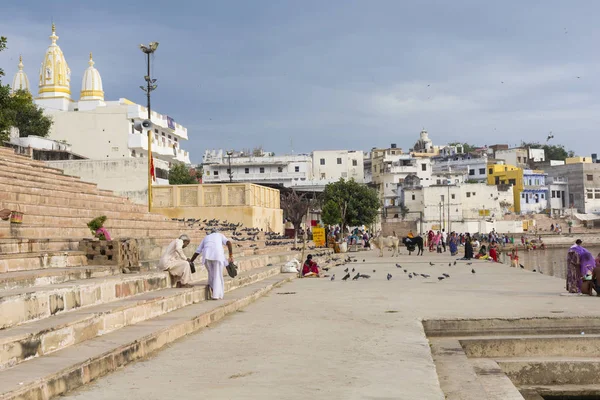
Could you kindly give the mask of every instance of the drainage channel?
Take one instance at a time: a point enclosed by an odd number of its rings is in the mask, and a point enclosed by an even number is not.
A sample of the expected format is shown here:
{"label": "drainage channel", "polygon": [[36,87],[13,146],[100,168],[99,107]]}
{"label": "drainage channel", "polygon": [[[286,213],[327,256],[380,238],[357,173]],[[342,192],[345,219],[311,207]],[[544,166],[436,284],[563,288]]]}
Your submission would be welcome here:
{"label": "drainage channel", "polygon": [[468,399],[515,400],[600,399],[600,318],[525,318],[520,319],[436,320],[423,321],[424,330],[429,340],[441,387],[448,400]]}

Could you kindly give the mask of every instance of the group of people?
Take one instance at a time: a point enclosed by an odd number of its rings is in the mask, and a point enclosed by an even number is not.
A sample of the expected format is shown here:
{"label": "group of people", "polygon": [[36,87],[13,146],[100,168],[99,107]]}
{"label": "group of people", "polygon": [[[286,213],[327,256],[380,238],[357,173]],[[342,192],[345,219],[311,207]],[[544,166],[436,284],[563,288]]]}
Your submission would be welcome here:
{"label": "group of people", "polygon": [[569,249],[567,255],[567,266],[566,289],[568,293],[576,295],[583,294],[592,295],[592,289],[600,296],[600,254],[595,258],[586,248],[582,246],[582,240],[578,239]]}
{"label": "group of people", "polygon": [[224,268],[228,265],[223,246],[228,248],[229,255],[228,262],[233,264],[233,259],[232,242],[216,229],[213,229],[210,234],[205,237],[197,248],[193,256],[189,258],[185,255],[183,249],[187,247],[191,243],[190,238],[186,235],[182,235],[178,238],[172,241],[167,247],[158,264],[159,269],[169,272],[173,283],[179,288],[187,288],[192,287],[192,267],[194,262],[198,256],[202,255],[202,263],[206,268],[208,275],[209,297],[214,300],[222,299],[224,296],[224,285],[223,274]]}

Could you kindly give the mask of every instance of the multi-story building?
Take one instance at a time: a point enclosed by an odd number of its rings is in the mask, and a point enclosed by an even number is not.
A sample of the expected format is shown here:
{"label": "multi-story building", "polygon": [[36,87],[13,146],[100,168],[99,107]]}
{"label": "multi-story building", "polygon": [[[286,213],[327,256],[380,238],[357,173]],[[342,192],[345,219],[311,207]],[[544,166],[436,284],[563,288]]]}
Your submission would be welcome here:
{"label": "multi-story building", "polygon": [[542,171],[536,170],[523,169],[512,165],[498,164],[488,165],[488,185],[509,185],[513,186],[513,206],[514,212],[518,214],[544,211],[549,208],[548,197],[548,188],[545,181],[546,174]]}
{"label": "multi-story building", "polygon": [[289,187],[299,184],[305,184],[313,180],[313,165],[312,156],[305,154],[276,156],[271,153],[266,153],[261,151],[249,152],[214,150],[205,150],[202,166],[204,171],[203,183],[244,182]]}
{"label": "multi-story building", "polygon": [[545,180],[548,186],[548,191],[549,205],[551,216],[556,216],[556,217],[564,215],[566,211],[570,206],[568,201],[569,195],[568,178],[560,176],[549,177]]}
{"label": "multi-story building", "polygon": [[534,163],[543,163],[545,160],[545,152],[543,149],[539,149],[526,147],[517,147],[519,148],[497,149],[493,152],[496,159],[504,161],[505,164],[514,165],[520,168],[529,168]]}
{"label": "multi-story building", "polygon": [[313,151],[312,155],[313,175],[316,180],[336,181],[342,178],[348,180],[352,179],[360,183],[364,183],[365,178],[364,165],[364,153],[361,151],[335,150],[333,151]]}
{"label": "multi-story building", "polygon": [[545,170],[553,181],[561,178],[567,180],[568,193],[566,193],[568,199],[566,204],[567,208],[573,207],[579,213],[587,213],[600,214],[600,164],[585,162],[565,164],[566,165],[550,166]]}
{"label": "multi-story building", "polygon": [[432,158],[433,163],[432,168],[434,173],[443,172],[450,172],[459,173],[464,176],[464,180],[473,183],[485,183],[487,180],[487,169],[488,159],[487,154],[480,155],[470,154],[456,154],[452,155]]}

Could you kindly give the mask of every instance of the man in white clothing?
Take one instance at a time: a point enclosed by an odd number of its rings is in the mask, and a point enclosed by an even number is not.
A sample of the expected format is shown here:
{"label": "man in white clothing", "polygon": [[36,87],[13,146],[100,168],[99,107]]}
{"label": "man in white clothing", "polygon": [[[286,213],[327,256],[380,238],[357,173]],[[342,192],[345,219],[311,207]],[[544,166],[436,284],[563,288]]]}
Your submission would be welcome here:
{"label": "man in white clothing", "polygon": [[224,251],[223,246],[227,246],[229,254],[229,262],[233,263],[232,242],[214,228],[209,235],[205,237],[198,247],[195,253],[192,257],[191,263],[197,258],[199,254],[202,254],[202,261],[206,268],[208,273],[209,297],[214,300],[222,299],[224,295],[224,289],[223,270],[227,263]]}
{"label": "man in white clothing", "polygon": [[443,251],[446,252],[447,236],[447,232],[446,234],[445,229],[442,229],[441,238],[442,243],[441,243],[443,247]]}
{"label": "man in white clothing", "polygon": [[173,280],[178,288],[185,287],[191,287],[192,278],[189,260],[182,250],[190,244],[190,238],[186,235],[182,235],[177,239],[173,240],[167,247],[158,264],[158,268],[162,270],[168,271]]}

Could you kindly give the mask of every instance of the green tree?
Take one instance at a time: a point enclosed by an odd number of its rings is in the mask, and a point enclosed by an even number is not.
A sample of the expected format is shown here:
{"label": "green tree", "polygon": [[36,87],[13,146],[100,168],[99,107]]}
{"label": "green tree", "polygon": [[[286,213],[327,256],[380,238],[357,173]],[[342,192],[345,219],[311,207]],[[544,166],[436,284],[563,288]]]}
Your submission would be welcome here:
{"label": "green tree", "polygon": [[341,179],[337,182],[328,184],[325,189],[323,195],[323,201],[322,218],[324,223],[332,225],[340,224],[343,230],[347,226],[369,225],[375,220],[380,204],[377,193],[374,189],[370,188],[365,185],[357,183],[352,179],[348,181]]}
{"label": "green tree", "polygon": [[469,144],[465,142],[465,143],[456,142],[453,142],[448,144],[448,145],[453,146],[461,146],[463,147],[463,151],[465,154],[474,151],[477,147],[477,146]]}
{"label": "green tree", "polygon": [[193,184],[197,184],[199,182],[195,176],[195,171],[192,175],[189,168],[185,164],[181,163],[173,163],[170,168],[168,177],[169,177],[169,185]]}
{"label": "green tree", "polygon": [[[44,115],[42,109],[35,104],[31,95],[24,91],[20,91],[11,96],[9,85],[3,85],[1,78],[0,81],[0,142],[8,140],[11,127],[18,128],[20,137],[35,135],[43,137],[48,136],[52,123],[50,117]],[[6,37],[0,37],[0,52],[6,49],[7,40]],[[0,67],[0,78],[4,76],[4,71]]]}
{"label": "green tree", "polygon": [[521,146],[536,149],[544,149],[545,153],[545,160],[560,160],[564,161],[566,158],[574,156],[574,152],[566,149],[563,145],[554,145],[542,144],[534,142],[524,143]]}

